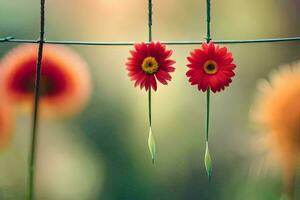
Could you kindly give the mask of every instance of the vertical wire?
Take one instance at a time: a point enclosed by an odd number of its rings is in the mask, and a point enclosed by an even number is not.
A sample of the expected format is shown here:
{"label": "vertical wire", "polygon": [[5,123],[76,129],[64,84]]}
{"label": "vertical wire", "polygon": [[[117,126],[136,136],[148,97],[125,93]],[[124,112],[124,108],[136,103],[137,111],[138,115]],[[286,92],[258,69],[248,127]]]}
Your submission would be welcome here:
{"label": "vertical wire", "polygon": [[151,42],[152,40],[152,14],[153,16],[152,11],[152,0],[148,0],[148,41]]}
{"label": "vertical wire", "polygon": [[30,150],[29,161],[29,165],[28,190],[28,194],[27,198],[28,200],[32,200],[34,199],[34,195],[35,169],[36,162],[37,146],[37,134],[38,116],[39,108],[40,86],[41,72],[42,60],[43,52],[44,40],[45,18],[45,0],[40,0],[40,37],[39,42],[38,55],[36,69],[35,87],[34,90],[34,109],[33,113],[32,130],[31,146]]}
{"label": "vertical wire", "polygon": [[211,0],[206,0],[206,31],[207,29],[206,38],[207,44],[211,39],[211,29],[210,25],[211,21]]}

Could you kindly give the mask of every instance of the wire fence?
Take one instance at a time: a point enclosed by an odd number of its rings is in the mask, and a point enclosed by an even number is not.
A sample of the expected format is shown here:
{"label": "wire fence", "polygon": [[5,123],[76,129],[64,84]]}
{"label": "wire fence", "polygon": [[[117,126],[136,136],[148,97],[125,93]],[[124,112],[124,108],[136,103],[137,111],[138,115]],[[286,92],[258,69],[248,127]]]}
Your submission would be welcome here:
{"label": "wire fence", "polygon": [[[41,72],[43,52],[43,48],[44,44],[76,45],[99,46],[128,46],[133,45],[137,42],[128,42],[124,41],[118,42],[90,41],[71,41],[65,40],[61,41],[53,40],[45,40],[45,31],[44,33],[45,25],[45,0],[40,0],[40,30],[39,39],[35,40],[15,38],[12,36],[8,36],[0,39],[0,43],[34,43],[39,45],[37,54],[38,54],[36,69],[36,76],[34,90],[34,107],[32,121],[32,125],[31,146],[28,164],[28,170],[27,190],[26,199],[30,200],[34,200],[34,192],[35,166],[37,150],[37,145],[36,143],[38,134],[37,133],[39,109],[40,89]],[[211,0],[206,0],[206,31],[207,29],[205,40],[193,41],[159,41],[163,44],[170,45],[199,45],[205,42],[213,41],[216,44],[247,44],[264,43],[287,42],[293,42],[300,41],[300,37],[267,38],[256,39],[238,40],[215,40],[211,38],[211,30],[210,26],[211,18]],[[147,44],[152,41],[152,0],[148,0],[148,37]],[[207,104],[206,127],[206,137],[208,137],[209,115],[209,89],[207,95]],[[149,91],[149,125],[151,128],[151,88]]]}

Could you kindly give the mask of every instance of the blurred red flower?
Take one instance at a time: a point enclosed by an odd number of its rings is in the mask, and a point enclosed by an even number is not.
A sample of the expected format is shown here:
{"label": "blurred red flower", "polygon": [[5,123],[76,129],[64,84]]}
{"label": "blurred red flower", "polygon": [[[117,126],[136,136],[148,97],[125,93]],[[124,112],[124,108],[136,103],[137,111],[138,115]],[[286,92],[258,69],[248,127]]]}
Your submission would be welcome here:
{"label": "blurred red flower", "polygon": [[211,43],[203,43],[201,48],[195,50],[191,52],[189,57],[186,57],[190,63],[186,66],[190,68],[186,74],[189,78],[189,82],[193,85],[197,85],[199,90],[205,91],[210,88],[214,92],[218,92],[222,90],[232,82],[232,78],[235,74],[233,71],[236,66],[233,62],[232,54],[228,51],[226,47],[221,47],[210,42]]}
{"label": "blurred red flower", "polygon": [[166,50],[165,46],[158,42],[152,42],[148,45],[144,43],[134,44],[134,50],[130,51],[131,56],[126,64],[126,68],[128,71],[128,75],[132,81],[135,81],[135,87],[139,85],[141,89],[145,88],[146,92],[151,86],[156,92],[157,88],[157,80],[165,85],[169,84],[166,82],[171,80],[170,72],[174,72],[175,68],[171,66],[176,62],[168,58],[172,55],[172,50]]}
{"label": "blurred red flower", "polygon": [[[42,113],[48,116],[71,115],[79,111],[87,102],[89,98],[91,89],[90,78],[87,64],[75,53],[66,47],[52,45],[45,45],[43,55],[41,75],[40,96],[40,104]],[[38,46],[36,45],[22,45],[10,51],[1,61],[0,65],[3,69],[1,88],[2,87],[3,94],[9,101],[20,105],[27,110],[32,108],[33,100],[35,78]]]}

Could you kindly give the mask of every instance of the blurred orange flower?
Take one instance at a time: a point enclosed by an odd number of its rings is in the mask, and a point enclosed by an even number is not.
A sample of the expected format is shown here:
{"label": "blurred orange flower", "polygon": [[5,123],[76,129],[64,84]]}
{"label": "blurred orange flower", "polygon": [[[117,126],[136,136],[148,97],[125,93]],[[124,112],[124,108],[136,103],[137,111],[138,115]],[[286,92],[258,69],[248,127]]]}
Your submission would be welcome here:
{"label": "blurred orange flower", "polygon": [[[72,115],[80,111],[87,102],[89,98],[91,90],[90,76],[87,65],[76,53],[65,47],[54,45],[45,45],[44,47],[41,73],[40,98],[40,103],[41,113],[47,116],[59,116]],[[36,68],[38,45],[21,45],[12,50],[1,60],[0,65],[3,69],[3,75],[1,85],[3,94],[9,102],[15,103],[19,105],[27,111],[32,109]]]}
{"label": "blurred orange flower", "polygon": [[300,62],[291,65],[282,66],[279,70],[274,72],[270,77],[270,81],[263,80],[259,83],[258,88],[259,92],[251,114],[254,120],[260,124],[263,125],[267,133],[266,140],[271,151],[269,151],[281,161],[284,172],[284,179],[286,190],[292,190],[293,182],[295,178],[296,168],[300,160]]}

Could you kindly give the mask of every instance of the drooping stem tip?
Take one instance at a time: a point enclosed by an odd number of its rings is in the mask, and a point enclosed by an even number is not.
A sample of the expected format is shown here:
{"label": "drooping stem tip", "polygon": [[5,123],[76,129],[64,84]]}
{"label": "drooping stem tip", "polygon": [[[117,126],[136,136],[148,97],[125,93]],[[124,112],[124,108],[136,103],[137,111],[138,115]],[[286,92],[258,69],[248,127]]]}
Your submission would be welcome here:
{"label": "drooping stem tip", "polygon": [[148,145],[151,156],[152,162],[154,165],[156,161],[156,148],[155,139],[152,132],[152,128],[150,126],[149,130]]}
{"label": "drooping stem tip", "polygon": [[208,143],[207,141],[206,143],[205,158],[204,163],[205,161],[205,168],[210,182],[211,179],[212,173],[212,162],[209,150]]}

